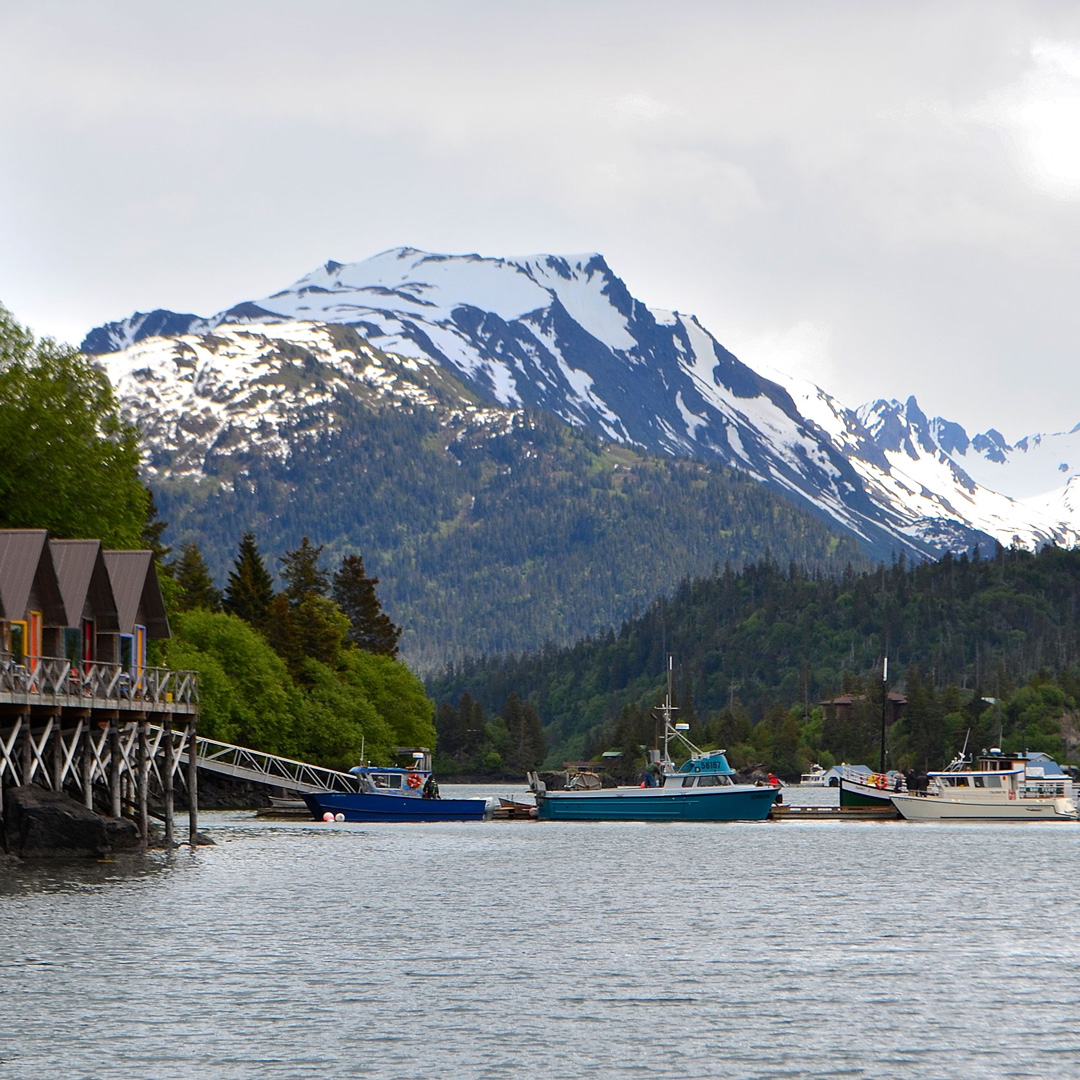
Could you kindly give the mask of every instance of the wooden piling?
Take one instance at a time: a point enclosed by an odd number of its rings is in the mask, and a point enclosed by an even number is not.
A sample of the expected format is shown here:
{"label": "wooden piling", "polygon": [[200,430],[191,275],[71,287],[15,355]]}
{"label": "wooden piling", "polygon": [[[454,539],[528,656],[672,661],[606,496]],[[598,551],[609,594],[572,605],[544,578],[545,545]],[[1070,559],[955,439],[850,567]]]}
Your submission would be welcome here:
{"label": "wooden piling", "polygon": [[165,848],[170,851],[175,847],[174,832],[174,789],[173,782],[174,760],[174,750],[172,732],[172,714],[166,713],[163,718],[164,773],[163,777],[164,799],[165,834]]}
{"label": "wooden piling", "polygon": [[108,721],[107,731],[109,750],[108,785],[108,793],[110,801],[110,813],[113,818],[120,818],[122,814],[122,801],[123,795],[121,785],[121,750],[118,714],[113,713]]}
{"label": "wooden piling", "polygon": [[50,750],[51,784],[53,790],[58,791],[62,789],[64,747],[62,735],[62,714],[58,709],[51,717],[52,722]]}
{"label": "wooden piling", "polygon": [[33,747],[32,742],[31,715],[28,707],[22,715],[21,746],[21,769],[20,784],[25,785],[30,783],[32,764],[32,753]]}
{"label": "wooden piling", "polygon": [[197,716],[193,716],[188,720],[187,731],[187,750],[188,764],[187,779],[189,806],[189,845],[193,848],[197,847],[198,829],[198,781],[197,750]]}
{"label": "wooden piling", "polygon": [[138,718],[136,738],[136,798],[139,829],[142,847],[146,847],[149,839],[148,779],[149,768],[147,738],[147,722],[145,714]]}
{"label": "wooden piling", "polygon": [[81,723],[81,759],[80,763],[81,771],[83,802],[87,809],[93,809],[93,790],[92,786],[93,768],[93,736],[90,711],[85,711],[82,716]]}

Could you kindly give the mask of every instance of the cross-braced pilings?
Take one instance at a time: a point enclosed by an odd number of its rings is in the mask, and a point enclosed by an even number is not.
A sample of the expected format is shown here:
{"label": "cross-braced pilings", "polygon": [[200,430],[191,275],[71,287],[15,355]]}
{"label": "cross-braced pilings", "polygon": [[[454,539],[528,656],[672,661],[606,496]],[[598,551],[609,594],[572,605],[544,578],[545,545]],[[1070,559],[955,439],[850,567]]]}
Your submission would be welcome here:
{"label": "cross-braced pilings", "polygon": [[174,793],[178,785],[185,790],[189,807],[189,841],[196,843],[198,812],[197,756],[186,752],[197,740],[198,690],[196,673],[146,667],[134,669],[100,662],[74,663],[62,658],[39,658],[31,666],[0,657],[0,786],[35,784],[77,796],[86,806],[116,817],[133,812],[144,844],[149,836],[150,793],[162,799],[166,846],[174,844]]}

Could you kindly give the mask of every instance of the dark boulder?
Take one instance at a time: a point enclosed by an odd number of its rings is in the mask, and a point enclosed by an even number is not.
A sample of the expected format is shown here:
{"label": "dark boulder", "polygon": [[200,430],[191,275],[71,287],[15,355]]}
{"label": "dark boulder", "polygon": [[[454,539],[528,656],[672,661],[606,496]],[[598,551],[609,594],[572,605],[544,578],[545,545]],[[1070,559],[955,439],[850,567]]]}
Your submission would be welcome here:
{"label": "dark boulder", "polygon": [[29,785],[7,789],[4,796],[4,845],[8,853],[25,858],[56,857],[97,857],[110,852],[110,828],[118,839],[123,831],[108,819],[98,815],[64,793]]}
{"label": "dark boulder", "polygon": [[141,843],[138,828],[134,821],[124,818],[119,819],[107,817],[101,819],[104,823],[108,847],[113,851],[137,849]]}

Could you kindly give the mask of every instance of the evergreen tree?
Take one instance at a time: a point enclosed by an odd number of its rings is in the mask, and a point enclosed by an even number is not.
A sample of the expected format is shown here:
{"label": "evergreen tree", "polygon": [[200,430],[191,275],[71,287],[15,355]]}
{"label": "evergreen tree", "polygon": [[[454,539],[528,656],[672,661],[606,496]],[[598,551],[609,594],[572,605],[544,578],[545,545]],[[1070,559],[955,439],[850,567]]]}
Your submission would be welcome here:
{"label": "evergreen tree", "polygon": [[257,629],[266,630],[271,620],[271,610],[274,600],[273,580],[258,549],[253,533],[247,531],[241,540],[234,563],[234,569],[230,572],[223,602],[224,611],[239,617]]}
{"label": "evergreen tree", "polygon": [[291,606],[295,608],[305,599],[314,596],[325,597],[329,589],[329,574],[319,567],[319,561],[324,545],[314,546],[305,534],[299,547],[284,554],[279,560],[283,565],[280,573],[286,584],[284,593]]}
{"label": "evergreen tree", "polygon": [[508,768],[526,771],[537,768],[542,764],[546,751],[546,743],[539,715],[531,704],[523,702],[512,692],[507,700],[502,713],[509,737],[506,759]]}
{"label": "evergreen tree", "polygon": [[147,487],[147,510],[140,540],[141,548],[150,550],[154,553],[156,565],[160,574],[171,576],[174,568],[166,561],[173,548],[164,544],[162,539],[164,531],[168,528],[169,522],[160,519],[157,504],[152,490]]}
{"label": "evergreen tree", "polygon": [[215,586],[208,567],[196,542],[189,542],[182,546],[179,557],[169,569],[178,587],[177,605],[180,612],[201,609],[213,612],[221,610],[222,597],[220,592]]}
{"label": "evergreen tree", "polygon": [[462,693],[458,705],[462,736],[462,747],[461,751],[463,759],[475,758],[481,751],[486,735],[486,724],[482,705],[466,691]]}
{"label": "evergreen tree", "polygon": [[461,751],[463,744],[463,731],[458,710],[450,702],[443,702],[436,713],[435,722],[437,737],[436,749],[439,754],[455,758]]}
{"label": "evergreen tree", "polygon": [[364,651],[396,657],[398,652],[398,640],[402,632],[382,610],[375,588],[380,579],[366,576],[362,556],[350,555],[344,558],[333,579],[333,598],[349,618],[351,625],[348,637]]}

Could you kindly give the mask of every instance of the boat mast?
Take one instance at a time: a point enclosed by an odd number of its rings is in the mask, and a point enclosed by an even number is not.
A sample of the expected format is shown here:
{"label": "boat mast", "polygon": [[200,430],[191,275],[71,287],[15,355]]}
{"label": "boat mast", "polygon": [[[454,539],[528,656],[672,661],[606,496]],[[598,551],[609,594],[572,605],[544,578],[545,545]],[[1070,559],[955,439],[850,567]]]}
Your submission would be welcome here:
{"label": "boat mast", "polygon": [[886,767],[886,714],[888,699],[888,659],[887,654],[883,660],[882,704],[881,725],[880,760],[879,773],[885,773]]}
{"label": "boat mast", "polygon": [[667,683],[667,691],[664,705],[662,709],[664,724],[664,738],[663,763],[670,763],[669,748],[669,740],[672,729],[671,720],[672,704],[673,656],[669,655],[668,660]]}

